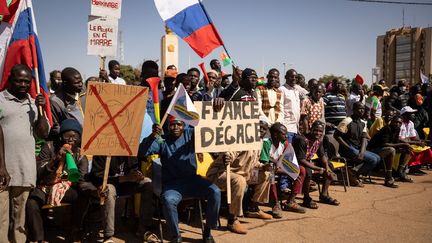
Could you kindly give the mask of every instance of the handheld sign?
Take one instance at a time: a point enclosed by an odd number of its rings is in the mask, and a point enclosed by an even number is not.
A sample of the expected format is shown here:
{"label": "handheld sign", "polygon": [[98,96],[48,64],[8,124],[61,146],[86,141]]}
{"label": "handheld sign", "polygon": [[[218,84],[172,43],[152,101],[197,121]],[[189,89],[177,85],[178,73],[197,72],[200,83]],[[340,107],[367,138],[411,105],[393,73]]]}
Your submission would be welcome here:
{"label": "handheld sign", "polygon": [[95,16],[88,16],[88,36],[87,53],[88,55],[109,56],[115,57],[117,53],[118,20],[116,19],[99,17]]}
{"label": "handheld sign", "polygon": [[237,102],[225,102],[224,106],[220,112],[213,112],[213,105],[211,101],[194,102],[200,118],[199,122],[195,129],[195,143],[196,153],[211,152],[246,151],[247,150],[258,150],[262,147],[259,131],[259,110],[258,102],[247,102],[243,101]]}
{"label": "handheld sign", "polygon": [[82,146],[82,155],[89,155],[126,156],[136,156],[140,140],[141,129],[148,96],[148,88],[138,86],[120,85],[107,83],[93,82],[89,82],[86,100],[85,118],[83,127]]}
{"label": "handheld sign", "polygon": [[120,0],[91,0],[91,15],[95,16],[110,17],[118,19],[121,17],[121,7],[122,1]]}

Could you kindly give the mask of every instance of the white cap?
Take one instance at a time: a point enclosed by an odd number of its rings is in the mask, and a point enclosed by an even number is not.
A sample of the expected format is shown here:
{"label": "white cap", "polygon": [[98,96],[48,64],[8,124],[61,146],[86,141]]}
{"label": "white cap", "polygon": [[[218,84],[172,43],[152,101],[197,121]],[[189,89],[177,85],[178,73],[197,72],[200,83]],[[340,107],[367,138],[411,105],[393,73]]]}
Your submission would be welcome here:
{"label": "white cap", "polygon": [[402,108],[400,112],[401,116],[402,115],[405,113],[410,113],[417,112],[417,110],[410,107],[410,106],[406,106]]}

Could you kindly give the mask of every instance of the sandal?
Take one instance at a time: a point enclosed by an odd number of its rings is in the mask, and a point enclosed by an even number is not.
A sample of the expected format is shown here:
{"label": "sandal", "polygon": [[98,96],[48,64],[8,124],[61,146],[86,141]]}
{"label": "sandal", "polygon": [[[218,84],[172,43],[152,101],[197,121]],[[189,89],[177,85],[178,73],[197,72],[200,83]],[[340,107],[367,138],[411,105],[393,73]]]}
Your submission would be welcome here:
{"label": "sandal", "polygon": [[402,175],[404,176],[400,176],[398,179],[399,181],[404,182],[413,183],[414,181],[412,178],[406,175]]}
{"label": "sandal", "polygon": [[160,242],[160,241],[156,234],[153,233],[149,231],[147,231],[144,235],[144,242]]}
{"label": "sandal", "polygon": [[340,205],[340,202],[333,198],[329,196],[324,196],[320,195],[320,202],[326,204],[337,206]]}
{"label": "sandal", "polygon": [[318,209],[318,206],[316,202],[312,200],[313,199],[309,197],[305,197],[303,200],[302,206],[312,209]]}
{"label": "sandal", "polygon": [[282,210],[287,211],[289,211],[299,213],[306,213],[306,212],[305,208],[301,207],[300,205],[295,202],[290,203],[286,202],[284,203],[282,203]]}

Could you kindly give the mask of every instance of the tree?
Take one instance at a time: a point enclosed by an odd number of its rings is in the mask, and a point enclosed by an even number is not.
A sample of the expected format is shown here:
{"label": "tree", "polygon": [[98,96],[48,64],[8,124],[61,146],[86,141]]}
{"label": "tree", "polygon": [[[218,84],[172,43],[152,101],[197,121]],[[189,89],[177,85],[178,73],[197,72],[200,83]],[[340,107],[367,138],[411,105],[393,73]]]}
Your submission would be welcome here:
{"label": "tree", "polygon": [[120,78],[121,76],[125,80],[127,84],[132,85],[134,82],[139,81],[139,70],[137,70],[130,65],[120,65]]}
{"label": "tree", "polygon": [[346,80],[349,79],[344,76],[342,74],[341,76],[337,76],[333,74],[326,74],[319,78],[319,81],[324,83],[326,84],[336,78],[339,79],[344,80]]}

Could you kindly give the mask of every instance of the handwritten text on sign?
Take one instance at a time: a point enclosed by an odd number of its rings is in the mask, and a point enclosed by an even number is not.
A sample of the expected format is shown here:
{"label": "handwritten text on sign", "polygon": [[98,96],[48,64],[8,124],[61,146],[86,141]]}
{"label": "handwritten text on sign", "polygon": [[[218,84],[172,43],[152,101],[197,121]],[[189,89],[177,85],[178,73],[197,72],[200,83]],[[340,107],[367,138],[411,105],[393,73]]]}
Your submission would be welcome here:
{"label": "handwritten text on sign", "polygon": [[90,82],[87,89],[85,116],[82,143],[82,154],[89,155],[136,156],[140,140],[140,136],[144,114],[148,96],[148,88],[138,86],[120,85],[106,83]]}
{"label": "handwritten text on sign", "polygon": [[119,19],[121,16],[121,5],[122,1],[120,0],[91,0],[91,15],[96,16],[106,17],[110,17]]}
{"label": "handwritten text on sign", "polygon": [[261,143],[259,133],[259,117],[258,102],[225,102],[223,109],[219,112],[214,112],[213,110],[212,101],[207,102],[196,102],[194,103],[200,116],[200,122],[195,128],[195,145],[197,153],[204,152],[218,152],[233,151],[256,150],[261,149]]}
{"label": "handwritten text on sign", "polygon": [[89,16],[88,27],[88,55],[92,55],[109,56],[116,57],[117,47],[118,21],[119,20],[115,19],[104,18],[93,16]]}

